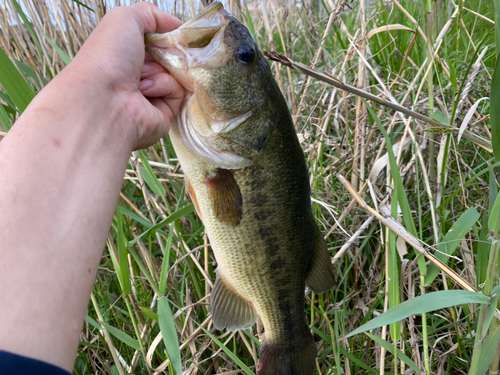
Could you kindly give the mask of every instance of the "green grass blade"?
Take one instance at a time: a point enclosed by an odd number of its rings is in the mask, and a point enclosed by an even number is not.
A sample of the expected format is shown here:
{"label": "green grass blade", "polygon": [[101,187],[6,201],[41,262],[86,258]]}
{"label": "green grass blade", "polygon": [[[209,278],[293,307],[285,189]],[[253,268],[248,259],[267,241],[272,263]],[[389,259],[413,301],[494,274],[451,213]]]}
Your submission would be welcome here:
{"label": "green grass blade", "polygon": [[500,195],[497,195],[495,202],[491,211],[488,223],[488,227],[490,232],[490,235],[495,238],[498,238],[498,236],[500,232]]}
{"label": "green grass blade", "polygon": [[248,6],[247,2],[245,0],[244,4],[246,13],[246,22],[249,29],[252,35],[257,39],[257,34],[256,36],[255,28],[253,22]]}
{"label": "green grass blade", "polygon": [[423,295],[404,302],[397,306],[389,310],[378,317],[370,321],[348,334],[345,338],[399,321],[405,319],[410,316],[421,314],[457,305],[465,304],[469,303],[486,304],[490,302],[490,298],[480,293],[461,290],[452,290],[448,291],[439,291]]}
{"label": "green grass blade", "polygon": [[162,227],[167,225],[176,220],[194,211],[194,206],[195,205],[191,204],[175,212],[166,218],[137,237],[133,240],[129,242],[128,247],[132,246],[143,237],[150,234],[150,233],[155,231]]}
{"label": "green grass blade", "polygon": [[19,72],[6,53],[0,47],[0,84],[4,89],[17,108],[20,113],[24,111],[31,101],[35,96],[35,94],[24,78]]}
{"label": "green grass blade", "polygon": [[117,220],[117,246],[119,257],[119,261],[120,267],[118,275],[121,279],[121,283],[123,296],[127,296],[130,292],[130,274],[128,264],[128,260],[127,241],[123,229],[123,217],[120,210],[119,206],[117,206],[116,214]]}
{"label": "green grass blade", "polygon": [[429,117],[438,121],[444,124],[449,124],[450,122],[450,121],[446,115],[442,112],[438,110],[435,110],[433,113],[429,114]]}
{"label": "green grass blade", "polygon": [[390,172],[395,186],[395,190],[397,193],[397,199],[403,215],[403,219],[407,230],[415,236],[417,235],[415,225],[413,220],[409,203],[405,193],[404,186],[402,182],[399,168],[397,164],[395,156],[393,152],[393,144],[391,139],[387,133],[376,113],[367,102],[363,100],[372,118],[383,135],[386,142],[386,147],[390,165]]}
{"label": "green grass blade", "polygon": [[495,36],[496,52],[497,60],[500,53],[500,0],[493,0],[495,9],[494,19],[495,25]]}
{"label": "green grass blade", "polygon": [[152,275],[149,270],[144,263],[142,259],[133,247],[129,247],[129,251],[132,257],[139,268],[144,277],[147,279],[150,286],[154,291],[157,294],[161,296],[162,295],[158,289],[157,281],[155,279],[156,274]]}
{"label": "green grass blade", "polygon": [[161,196],[163,196],[164,189],[159,188],[158,181],[155,175],[149,172],[148,169],[141,166],[139,168],[144,181],[154,194]]}
{"label": "green grass blade", "polygon": [[494,356],[500,341],[500,326],[497,326],[488,336],[484,341],[479,341],[479,343],[474,347],[474,351],[469,372],[469,375],[482,375],[486,374]]}
{"label": "green grass blade", "polygon": [[[436,258],[440,259],[443,263],[447,264],[449,259],[445,254],[452,255],[460,243],[467,233],[473,226],[479,218],[481,214],[473,207],[471,207],[463,213],[452,227],[447,233],[441,243],[437,245],[438,252],[435,253]],[[430,285],[433,281],[440,271],[438,267],[433,264],[429,265],[427,274],[425,280],[425,285]]]}
{"label": "green grass blade", "polygon": [[108,331],[111,334],[116,338],[125,344],[132,348],[136,350],[141,350],[141,348],[138,341],[124,332],[116,328],[105,322],[101,322],[101,323]]}
{"label": "green grass blade", "polygon": [[493,152],[496,159],[500,161],[500,59],[497,59],[491,85],[490,115],[491,119],[492,142]]}
{"label": "green grass blade", "polygon": [[445,53],[445,59],[448,65],[450,72],[450,81],[452,85],[453,94],[454,96],[458,88],[457,75],[456,77],[455,66],[455,62],[450,59],[448,53]]}
{"label": "green grass blade", "polygon": [[[389,236],[389,245],[386,251],[389,251],[388,256],[388,288],[389,308],[392,308],[400,304],[399,276],[398,255],[396,245],[397,236],[394,232],[390,231]],[[390,331],[391,339],[395,342],[400,341],[401,331],[401,326],[399,322],[390,324]],[[392,216],[397,219],[398,204],[396,199],[393,199],[391,206]]]}
{"label": "green grass blade", "polygon": [[121,205],[119,205],[120,210],[122,214],[129,217],[144,226],[149,229],[153,226],[153,224],[139,215],[125,207]]}
{"label": "green grass blade", "polygon": [[23,62],[19,60],[16,60],[15,63],[19,69],[23,73],[27,76],[31,78],[35,81],[40,83],[44,85],[48,83],[48,81],[42,77],[42,82],[41,79],[35,71],[31,67],[27,65]]}
{"label": "green grass blade", "polygon": [[483,325],[483,330],[481,334],[481,337],[485,337],[490,327],[490,323],[491,323],[494,317],[494,314],[496,310],[498,301],[500,296],[500,285],[497,285],[492,291],[492,298],[487,310],[487,312]]}
{"label": "green grass blade", "polygon": [[11,119],[10,118],[3,105],[0,102],[0,123],[7,132],[9,131],[12,125]]}
{"label": "green grass blade", "polygon": [[6,105],[4,105],[4,109],[9,113],[12,115],[16,115],[16,106],[15,104],[10,97],[1,91],[0,92],[0,99],[2,99],[5,101]]}
{"label": "green grass blade", "polygon": [[86,321],[95,328],[99,330],[102,328],[100,324],[94,319],[88,315],[85,317],[85,321]]}
{"label": "green grass blade", "polygon": [[[120,275],[120,266],[119,261],[116,257],[116,255],[109,241],[106,242],[108,250],[114,267],[114,269],[117,275]],[[120,276],[118,276],[118,280],[120,284],[120,286],[122,281]],[[123,291],[123,286],[122,289]]]}
{"label": "green grass blade", "polygon": [[213,335],[209,332],[203,327],[201,327],[205,332],[228,356],[248,375],[255,375],[234,353],[230,350],[219,340]]}
{"label": "green grass blade", "polygon": [[[365,335],[366,335],[383,347],[388,351],[394,355],[394,346],[381,338],[366,332],[365,331]],[[401,359],[404,363],[417,372],[415,373],[420,373],[421,371],[419,367],[407,356],[401,351],[402,350],[397,349],[397,358]]]}
{"label": "green grass blade", "polygon": [[31,25],[31,23],[23,12],[21,7],[17,1],[18,0],[12,0],[12,1],[17,12],[21,18],[23,22],[37,46],[41,54],[43,54],[43,51],[39,40]]}
{"label": "green grass blade", "polygon": [[166,195],[166,190],[157,178],[147,159],[145,155],[142,151],[138,151],[138,155],[143,165],[143,168],[141,168],[142,175],[146,183],[149,187],[156,195],[161,196]]}
{"label": "green grass blade", "polygon": [[380,370],[371,368],[364,363],[358,358],[351,353],[350,353],[340,345],[339,348],[340,354],[347,358],[359,367],[369,372],[370,373],[376,374],[380,374]]}
{"label": "green grass blade", "polygon": [[481,225],[481,230],[479,236],[479,240],[477,244],[476,255],[477,253],[477,260],[475,265],[476,271],[476,286],[480,289],[486,278],[491,243],[491,239],[488,226],[489,215],[492,211],[498,195],[498,188],[494,169],[492,165],[488,162],[489,180],[489,187],[488,210],[484,210],[482,214]]}
{"label": "green grass blade", "polygon": [[477,256],[477,260],[475,265],[476,273],[476,286],[479,290],[481,285],[484,283],[487,272],[488,261],[491,242],[490,241],[489,232],[487,224],[488,220],[488,212],[484,211],[482,215],[481,224],[481,230],[479,236],[479,240],[477,244],[477,248],[476,252]]}
{"label": "green grass blade", "polygon": [[[364,370],[370,373],[376,374],[380,374],[380,370],[372,368],[368,366],[361,360],[351,353],[344,349],[342,345],[339,345],[338,350],[339,348],[339,354],[347,358],[354,364]],[[310,326],[311,330],[327,343],[332,346],[332,338],[324,334],[324,333],[314,326]],[[255,336],[251,335],[248,331],[243,331],[249,338],[255,340]],[[318,354],[319,357],[323,356],[325,351],[331,350],[326,346],[323,352]],[[260,343],[258,342],[255,344],[260,345]]]}
{"label": "green grass blade", "polygon": [[[123,215],[127,216],[131,218],[139,223],[145,227],[145,228],[150,229],[153,227],[153,224],[146,219],[145,219],[134,212],[125,207],[121,205],[120,204],[120,209]],[[168,236],[168,233],[160,229],[155,229],[156,232],[166,237]],[[132,242],[135,244],[136,241]]]}
{"label": "green grass blade", "polygon": [[169,268],[170,252],[172,242],[173,234],[173,228],[171,228],[171,229],[168,236],[167,244],[165,248],[165,252],[162,263],[160,275],[159,285],[159,289],[161,293],[166,294],[167,282],[168,272]]}
{"label": "green grass blade", "polygon": [[149,318],[157,322],[159,322],[159,319],[157,314],[147,308],[143,307],[144,306],[139,306],[140,309],[143,314]]}
{"label": "green grass blade", "polygon": [[75,3],[87,9],[92,12],[94,12],[94,10],[85,4],[77,0],[71,0]]}
{"label": "green grass blade", "polygon": [[182,375],[182,368],[181,357],[179,347],[179,343],[176,329],[169,303],[166,297],[160,297],[158,301],[158,315],[160,328],[168,356],[177,374]]}
{"label": "green grass blade", "polygon": [[130,336],[124,332],[116,328],[105,322],[100,323],[91,317],[87,315],[84,320],[86,321],[95,328],[99,330],[105,327],[108,331],[108,332],[127,345],[137,350],[141,349],[138,341]]}
{"label": "green grass blade", "polygon": [[51,45],[56,51],[60,57],[63,61],[66,66],[69,65],[69,64],[72,60],[60,47],[49,38],[46,34],[42,32],[42,33],[45,38]]}
{"label": "green grass blade", "polygon": [[491,212],[492,210],[498,194],[498,187],[495,174],[495,170],[494,169],[495,165],[490,165],[492,164],[488,162],[489,182],[489,192],[488,207],[488,211]]}

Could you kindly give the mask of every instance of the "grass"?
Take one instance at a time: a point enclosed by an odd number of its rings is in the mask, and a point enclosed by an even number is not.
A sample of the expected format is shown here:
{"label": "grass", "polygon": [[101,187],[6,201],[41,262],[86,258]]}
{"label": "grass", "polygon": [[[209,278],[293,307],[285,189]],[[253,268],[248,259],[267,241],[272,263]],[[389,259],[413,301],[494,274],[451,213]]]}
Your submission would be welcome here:
{"label": "grass", "polygon": [[[491,151],[442,127],[433,127],[293,71],[290,67],[272,62],[272,68],[290,106],[311,173],[313,209],[329,247],[338,275],[338,288],[323,295],[307,294],[307,318],[319,347],[317,374],[438,374],[495,373],[498,362],[499,320],[494,316],[497,299],[488,302],[475,292],[464,294],[462,286],[498,296],[497,208],[493,208],[498,192],[499,164]],[[183,175],[168,138],[153,147],[131,155],[115,217],[102,258],[81,338],[74,373],[164,373],[205,374],[250,374],[255,372],[262,329],[259,325],[240,333],[218,332],[211,325],[208,303],[216,266],[203,226],[186,197]],[[490,94],[496,56],[493,2],[482,0],[434,1],[374,1],[367,5],[347,1],[302,3],[282,2],[268,4],[228,0],[232,12],[249,26],[262,49],[272,49],[346,83],[459,129],[474,103]],[[50,4],[25,0],[20,8],[14,0],[8,0],[0,10],[0,46],[22,75],[0,73],[0,122],[0,139],[8,131],[32,96],[57,74],[73,56],[114,1],[54,1]],[[482,100],[463,126],[470,132],[491,141],[490,100]],[[187,21],[200,5],[193,1],[156,1],[160,7]],[[410,243],[416,243],[425,251],[438,257],[458,275],[460,285],[451,278],[452,272],[435,269]],[[354,196],[362,198],[375,214],[386,211],[383,221],[374,220],[372,214],[358,205]],[[449,290],[452,302],[439,306],[434,299]],[[366,323],[371,324],[370,333],[348,334]],[[23,76],[30,88],[18,86]],[[7,66],[6,58],[0,57],[1,66]],[[381,315],[391,307],[390,315]]]}

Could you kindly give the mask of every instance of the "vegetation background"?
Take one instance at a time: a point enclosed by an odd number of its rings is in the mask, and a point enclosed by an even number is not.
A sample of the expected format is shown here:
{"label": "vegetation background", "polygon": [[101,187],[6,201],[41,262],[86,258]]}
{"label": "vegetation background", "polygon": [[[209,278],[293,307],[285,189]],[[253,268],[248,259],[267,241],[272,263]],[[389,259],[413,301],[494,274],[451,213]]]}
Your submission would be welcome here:
{"label": "vegetation background", "polygon": [[[497,196],[499,171],[498,152],[494,111],[490,96],[498,95],[500,78],[492,80],[498,50],[495,39],[499,0],[375,0],[371,1],[319,0],[312,2],[226,0],[226,7],[250,28],[262,50],[274,50],[331,77],[443,123],[436,126],[374,103],[293,70],[293,66],[272,63],[273,71],[290,107],[310,170],[313,210],[327,241],[338,276],[338,288],[320,296],[307,292],[307,318],[319,348],[317,374],[498,374],[500,333],[497,316],[499,266]],[[83,329],[74,374],[176,374],[255,374],[262,328],[259,324],[243,332],[218,332],[212,327],[208,303],[216,266],[202,225],[186,195],[183,175],[168,138],[155,146],[131,155],[116,213],[101,262]],[[124,0],[3,0],[0,6],[0,125],[0,139],[7,133],[33,96],[69,62],[107,10],[131,3]],[[186,22],[205,4],[194,0],[151,1]],[[436,258],[450,266],[435,267]],[[347,335],[366,323],[356,334]]]}

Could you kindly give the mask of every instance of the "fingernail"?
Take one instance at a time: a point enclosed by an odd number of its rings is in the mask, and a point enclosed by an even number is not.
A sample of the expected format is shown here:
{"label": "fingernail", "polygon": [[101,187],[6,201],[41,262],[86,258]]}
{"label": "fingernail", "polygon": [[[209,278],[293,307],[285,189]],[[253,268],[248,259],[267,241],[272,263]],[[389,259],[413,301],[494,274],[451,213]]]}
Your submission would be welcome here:
{"label": "fingernail", "polygon": [[151,70],[151,66],[147,64],[144,64],[142,70],[142,74],[149,72]]}
{"label": "fingernail", "polygon": [[153,83],[152,80],[148,79],[147,79],[140,81],[140,83],[138,89],[141,91],[148,89],[152,86]]}

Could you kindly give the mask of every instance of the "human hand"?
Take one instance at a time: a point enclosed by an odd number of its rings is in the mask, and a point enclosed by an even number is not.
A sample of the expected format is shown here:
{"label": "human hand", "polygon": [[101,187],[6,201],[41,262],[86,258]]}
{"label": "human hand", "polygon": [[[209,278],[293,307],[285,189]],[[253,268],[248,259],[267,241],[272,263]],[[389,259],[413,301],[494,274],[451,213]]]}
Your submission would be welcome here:
{"label": "human hand", "polygon": [[87,310],[88,302],[115,209],[125,170],[132,150],[149,146],[168,134],[170,124],[183,100],[184,90],[160,65],[145,60],[144,34],[148,32],[167,32],[178,27],[181,22],[147,2],[113,9],[103,19],[70,64],[35,97],[0,144],[0,285],[10,286],[0,289],[0,306],[10,306],[0,310],[0,349],[37,359],[71,370],[79,340],[81,326]]}
{"label": "human hand", "polygon": [[145,57],[144,34],[148,32],[164,33],[178,28],[181,24],[179,20],[149,3],[140,3],[130,6],[116,8],[108,12],[85,43],[71,64],[67,67],[68,73],[84,74],[92,84],[93,88],[90,95],[99,95],[101,100],[108,103],[110,110],[125,111],[130,122],[122,125],[132,132],[132,149],[138,149],[150,146],[166,135],[184,97],[184,91],[181,85],[167,73],[162,66]]}

